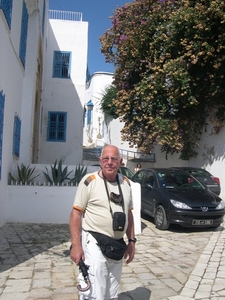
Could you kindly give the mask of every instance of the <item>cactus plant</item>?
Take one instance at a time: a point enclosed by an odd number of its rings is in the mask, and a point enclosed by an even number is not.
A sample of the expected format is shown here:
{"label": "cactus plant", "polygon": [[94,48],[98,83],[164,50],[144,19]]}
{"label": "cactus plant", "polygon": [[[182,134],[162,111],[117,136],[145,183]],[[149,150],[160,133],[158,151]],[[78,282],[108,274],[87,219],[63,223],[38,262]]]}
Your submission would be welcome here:
{"label": "cactus plant", "polygon": [[82,168],[79,164],[78,168],[77,166],[74,173],[74,177],[69,181],[69,184],[73,184],[73,185],[77,186],[81,180],[87,173],[87,166],[86,169],[83,165]]}
{"label": "cactus plant", "polygon": [[63,170],[62,165],[62,160],[59,160],[58,167],[57,164],[57,159],[52,167],[51,165],[51,177],[47,168],[48,167],[45,167],[47,172],[43,172],[48,182],[50,182],[51,185],[56,184],[62,184],[64,181],[69,179],[69,177],[68,177],[72,172],[73,171],[67,172],[68,165]]}
{"label": "cactus plant", "polygon": [[13,177],[11,173],[9,173],[9,184],[12,181],[17,182],[23,185],[28,184],[34,180],[34,179],[40,175],[40,174],[37,175],[31,178],[35,170],[35,165],[33,168],[29,165],[26,167],[22,162],[21,166],[17,165],[18,178]]}

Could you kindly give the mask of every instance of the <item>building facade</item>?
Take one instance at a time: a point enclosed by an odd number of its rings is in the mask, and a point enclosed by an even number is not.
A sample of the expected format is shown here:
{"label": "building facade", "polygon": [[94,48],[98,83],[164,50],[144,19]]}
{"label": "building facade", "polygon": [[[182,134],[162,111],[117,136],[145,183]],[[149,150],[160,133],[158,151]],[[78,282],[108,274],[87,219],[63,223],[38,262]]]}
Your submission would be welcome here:
{"label": "building facade", "polygon": [[85,100],[85,89],[87,62],[87,45],[88,23],[82,21],[82,14],[73,12],[49,11],[49,5],[48,0],[0,0],[0,38],[1,44],[0,67],[0,226],[5,223],[8,177],[13,165],[28,164],[51,164],[58,160],[62,159],[63,163],[75,165],[81,163],[82,159],[83,121],[83,104]]}
{"label": "building facade", "polygon": [[71,12],[71,16],[73,20],[66,20],[66,12],[61,12],[63,19],[56,18],[52,20],[52,15],[58,11],[51,11],[48,29],[47,40],[48,45],[46,51],[45,62],[46,60],[43,76],[43,80],[41,121],[40,144],[39,163],[45,164],[48,163],[53,163],[61,158],[64,164],[81,164],[82,160],[82,148],[83,132],[82,127],[83,117],[83,104],[85,100],[85,89],[87,62],[87,45],[88,23],[81,20],[81,16]]}

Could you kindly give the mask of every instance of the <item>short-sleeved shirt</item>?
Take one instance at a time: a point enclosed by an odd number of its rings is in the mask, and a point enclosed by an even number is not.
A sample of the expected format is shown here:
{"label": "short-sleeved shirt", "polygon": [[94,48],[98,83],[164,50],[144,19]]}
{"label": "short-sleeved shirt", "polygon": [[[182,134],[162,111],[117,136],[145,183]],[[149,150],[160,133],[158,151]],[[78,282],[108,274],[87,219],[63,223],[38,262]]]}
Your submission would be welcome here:
{"label": "short-sleeved shirt", "polygon": [[[85,175],[79,184],[76,194],[73,207],[78,210],[83,211],[82,229],[86,231],[95,231],[112,237],[116,239],[122,238],[127,229],[128,223],[128,211],[133,209],[133,205],[131,188],[129,180],[125,177],[118,173],[118,177],[122,192],[123,196],[124,204],[124,212],[126,215],[126,222],[125,226],[124,231],[113,231],[112,224],[112,216],[110,212],[110,207],[111,205],[112,212],[123,212],[122,204],[116,204],[110,200],[110,206],[109,205],[109,201],[104,181],[104,179],[99,176],[98,172],[93,173]],[[113,192],[116,194],[120,194],[118,185],[117,181],[113,182],[106,181],[107,187],[109,193]]]}

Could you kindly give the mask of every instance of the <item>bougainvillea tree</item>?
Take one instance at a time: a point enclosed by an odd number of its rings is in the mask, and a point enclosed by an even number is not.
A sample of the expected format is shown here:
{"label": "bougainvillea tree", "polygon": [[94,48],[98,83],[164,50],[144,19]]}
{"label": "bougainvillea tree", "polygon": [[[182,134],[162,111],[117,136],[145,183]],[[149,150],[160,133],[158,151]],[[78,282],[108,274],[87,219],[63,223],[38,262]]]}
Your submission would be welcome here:
{"label": "bougainvillea tree", "polygon": [[194,1],[182,0],[137,0],[120,8],[117,7],[112,16],[112,27],[105,32],[100,38],[102,52],[105,56],[106,61],[115,64],[114,84],[118,91],[113,101],[118,115],[125,124],[122,133],[122,139],[129,141],[130,146],[138,147],[143,151],[149,153],[153,151],[155,145],[160,144],[162,151],[172,154],[176,152],[181,153],[180,158],[187,160],[197,154],[197,146],[203,130],[207,130],[207,120],[212,121],[219,128],[224,125],[225,117],[225,5],[223,0],[198,0]]}

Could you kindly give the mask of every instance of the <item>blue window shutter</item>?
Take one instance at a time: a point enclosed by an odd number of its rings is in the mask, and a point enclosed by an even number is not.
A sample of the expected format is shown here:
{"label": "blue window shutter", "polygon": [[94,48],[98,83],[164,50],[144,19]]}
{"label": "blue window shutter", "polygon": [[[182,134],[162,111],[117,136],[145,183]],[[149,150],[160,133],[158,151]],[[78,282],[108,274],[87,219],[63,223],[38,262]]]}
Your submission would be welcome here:
{"label": "blue window shutter", "polygon": [[13,155],[17,158],[19,158],[20,152],[20,144],[21,128],[21,121],[19,117],[19,116],[16,115],[14,118],[14,124],[13,141]]}
{"label": "blue window shutter", "polygon": [[48,124],[47,137],[47,141],[65,142],[66,140],[66,131],[67,113],[65,112],[49,112],[48,117]]}
{"label": "blue window shutter", "polygon": [[42,18],[42,39],[44,35],[44,31],[45,19],[46,5],[45,1],[46,2],[45,0],[44,1],[43,5]]}
{"label": "blue window shutter", "polygon": [[87,125],[91,124],[92,120],[92,113],[94,105],[92,102],[92,100],[89,100],[87,104]]}
{"label": "blue window shutter", "polygon": [[71,57],[71,53],[69,52],[54,51],[53,66],[53,78],[70,78]]}
{"label": "blue window shutter", "polygon": [[87,123],[88,125],[91,124],[92,115],[92,111],[88,110],[87,113]]}
{"label": "blue window shutter", "polygon": [[10,30],[11,28],[11,24],[12,10],[12,6],[13,0],[0,0],[0,10],[1,8],[3,12],[7,23],[9,28]]}
{"label": "blue window shutter", "polygon": [[4,117],[4,110],[5,96],[4,96],[2,91],[0,91],[0,180],[1,178],[2,162],[2,155],[3,139],[3,133]]}
{"label": "blue window shutter", "polygon": [[23,0],[23,7],[22,14],[21,27],[20,44],[19,56],[23,66],[25,68],[26,50],[27,40],[28,22],[28,14],[25,2]]}

